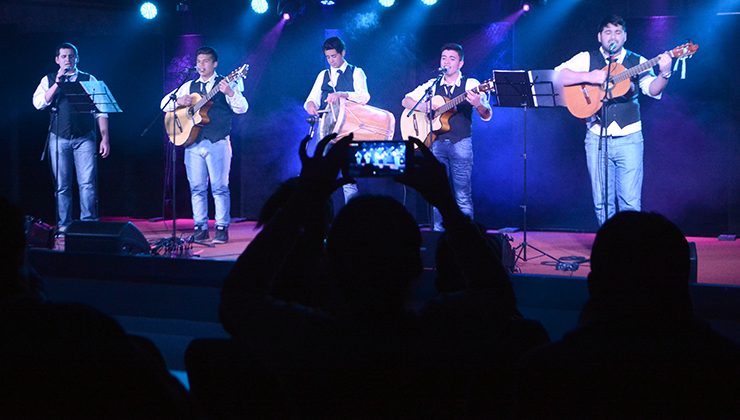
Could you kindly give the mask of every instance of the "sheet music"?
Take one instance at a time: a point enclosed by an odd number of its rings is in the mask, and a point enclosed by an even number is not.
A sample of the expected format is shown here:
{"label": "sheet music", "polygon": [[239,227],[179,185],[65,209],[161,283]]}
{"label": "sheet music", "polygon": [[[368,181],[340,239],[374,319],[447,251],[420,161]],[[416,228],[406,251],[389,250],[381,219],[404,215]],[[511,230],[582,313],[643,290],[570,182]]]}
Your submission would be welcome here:
{"label": "sheet music", "polygon": [[121,108],[119,107],[112,94],[105,83],[102,81],[81,81],[80,84],[92,100],[98,113],[111,113],[122,112]]}

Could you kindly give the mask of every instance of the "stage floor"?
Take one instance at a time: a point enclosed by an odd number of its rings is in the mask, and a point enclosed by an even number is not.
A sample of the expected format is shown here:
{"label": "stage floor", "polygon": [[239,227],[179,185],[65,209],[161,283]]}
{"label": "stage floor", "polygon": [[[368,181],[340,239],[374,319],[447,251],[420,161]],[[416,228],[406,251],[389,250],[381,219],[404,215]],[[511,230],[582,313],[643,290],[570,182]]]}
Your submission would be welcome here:
{"label": "stage floor", "polygon": [[[586,277],[589,271],[589,262],[578,262],[589,259],[594,233],[552,232],[530,231],[527,235],[526,261],[522,252],[523,232],[504,233],[511,239],[511,244],[518,256],[516,263],[517,272],[523,274],[575,277]],[[740,285],[740,241],[721,241],[716,238],[698,237],[686,238],[696,244],[697,256],[697,282],[704,284]],[[259,231],[252,220],[231,224],[229,231],[230,241],[226,244],[193,244],[192,249],[193,258],[200,259],[232,261],[237,258]],[[151,244],[162,238],[172,237],[172,220],[154,221],[143,219],[113,218],[104,218],[103,221],[131,221],[144,235]],[[193,224],[192,219],[178,219],[176,235],[184,239],[192,234]],[[56,243],[56,249],[62,250],[65,243],[61,240]],[[569,263],[558,266],[556,259]],[[211,239],[213,236],[213,225],[211,225]]]}

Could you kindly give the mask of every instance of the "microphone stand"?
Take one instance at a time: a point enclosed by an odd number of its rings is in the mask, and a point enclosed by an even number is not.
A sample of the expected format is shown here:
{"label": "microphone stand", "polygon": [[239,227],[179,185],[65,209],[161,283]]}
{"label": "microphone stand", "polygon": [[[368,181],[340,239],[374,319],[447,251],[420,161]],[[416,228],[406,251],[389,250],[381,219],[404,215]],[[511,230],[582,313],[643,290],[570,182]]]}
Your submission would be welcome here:
{"label": "microphone stand", "polygon": [[609,101],[612,97],[611,73],[613,61],[612,53],[612,47],[608,51],[607,71],[604,88],[605,94],[602,100],[602,107],[600,119],[600,129],[598,149],[600,155],[603,147],[603,183],[602,200],[604,223],[608,218],[608,210],[609,198],[608,189],[609,185],[608,180],[608,168],[609,164],[607,130],[607,121]]}
{"label": "microphone stand", "polygon": [[407,117],[410,117],[422,102],[428,102],[429,105],[425,113],[427,116],[429,124],[429,129],[430,131],[427,137],[429,138],[432,134],[432,122],[434,118],[434,112],[431,108],[431,104],[432,92],[439,84],[442,78],[445,74],[445,72],[440,71],[439,74],[433,83],[426,89],[425,93],[417,102],[407,113]]}
{"label": "microphone stand", "polygon": [[[46,153],[50,144],[50,138],[53,127],[57,127],[58,132],[58,106],[60,95],[60,84],[65,82],[68,77],[65,70],[65,75],[62,75],[59,83],[55,82],[57,85],[57,90],[54,95],[50,110],[51,116],[45,144],[40,157],[40,161],[45,161]],[[57,132],[55,135],[55,144],[54,169],[53,173],[54,181],[54,188],[55,208],[56,212],[55,219],[56,219],[55,236],[60,233],[59,228],[59,210],[60,210],[58,197],[59,179],[59,137]]]}
{"label": "microphone stand", "polygon": [[[171,178],[172,210],[172,233],[170,237],[157,240],[152,247],[151,254],[158,255],[162,250],[164,256],[168,256],[173,258],[182,257],[187,258],[192,256],[191,251],[194,240],[192,235],[186,240],[177,236],[176,195],[176,158],[177,154],[174,142],[169,142],[171,161],[171,167],[170,174]],[[170,94],[168,100],[160,109],[157,115],[143,131],[139,136],[144,136],[155,122],[164,115],[165,110],[172,102],[173,106],[172,132],[174,136],[176,132],[176,127],[182,127],[176,114],[177,106],[177,92],[190,80],[185,80]],[[209,247],[210,244],[203,244]]]}
{"label": "microphone stand", "polygon": [[[431,102],[432,97],[432,93],[440,83],[446,72],[446,68],[445,71],[440,71],[434,82],[427,88],[424,94],[408,112],[406,117],[410,117],[422,102],[427,102],[428,106],[425,115],[427,116],[429,131],[425,139],[419,139],[426,145],[431,146],[432,136],[433,135],[432,128],[434,113]],[[432,230],[434,227],[434,213],[430,204],[427,207],[428,218],[431,222]],[[404,187],[404,197],[406,193],[405,186]]]}

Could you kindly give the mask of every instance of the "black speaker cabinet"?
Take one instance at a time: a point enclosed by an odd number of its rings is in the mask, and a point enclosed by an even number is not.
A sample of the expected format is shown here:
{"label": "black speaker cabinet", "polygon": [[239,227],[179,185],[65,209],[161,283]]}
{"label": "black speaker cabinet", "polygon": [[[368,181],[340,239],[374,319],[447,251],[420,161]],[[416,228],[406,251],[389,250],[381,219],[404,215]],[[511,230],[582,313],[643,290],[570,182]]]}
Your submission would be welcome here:
{"label": "black speaker cabinet", "polygon": [[[510,273],[515,271],[515,254],[511,244],[511,239],[508,235],[500,233],[487,232],[486,235],[493,245],[499,248],[501,252],[501,261],[504,266]],[[421,253],[423,268],[436,268],[436,255],[437,243],[442,232],[422,230],[422,242]]]}
{"label": "black speaker cabinet", "polygon": [[72,252],[96,253],[125,255],[138,254],[149,254],[150,248],[149,243],[139,229],[131,222],[76,221],[69,225],[65,233],[65,252]]}

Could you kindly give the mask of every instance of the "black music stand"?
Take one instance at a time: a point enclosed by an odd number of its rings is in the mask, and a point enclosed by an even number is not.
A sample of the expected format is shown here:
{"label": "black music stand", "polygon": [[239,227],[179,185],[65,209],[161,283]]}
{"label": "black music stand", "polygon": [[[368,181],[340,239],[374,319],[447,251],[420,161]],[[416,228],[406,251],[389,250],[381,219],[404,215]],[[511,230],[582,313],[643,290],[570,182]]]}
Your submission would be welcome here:
{"label": "black music stand", "polygon": [[504,107],[523,108],[523,152],[522,156],[523,162],[523,197],[521,207],[523,211],[523,242],[514,249],[516,256],[515,260],[527,261],[527,246],[544,255],[558,262],[558,259],[529,244],[527,240],[527,216],[528,206],[527,183],[527,108],[552,107],[564,105],[561,93],[556,91],[555,74],[554,70],[493,70],[493,79],[497,100],[497,106]]}
{"label": "black music stand", "polygon": [[122,112],[111,92],[103,81],[80,81],[78,82],[67,82],[60,85],[61,92],[67,99],[75,112],[80,113],[115,113]]}

